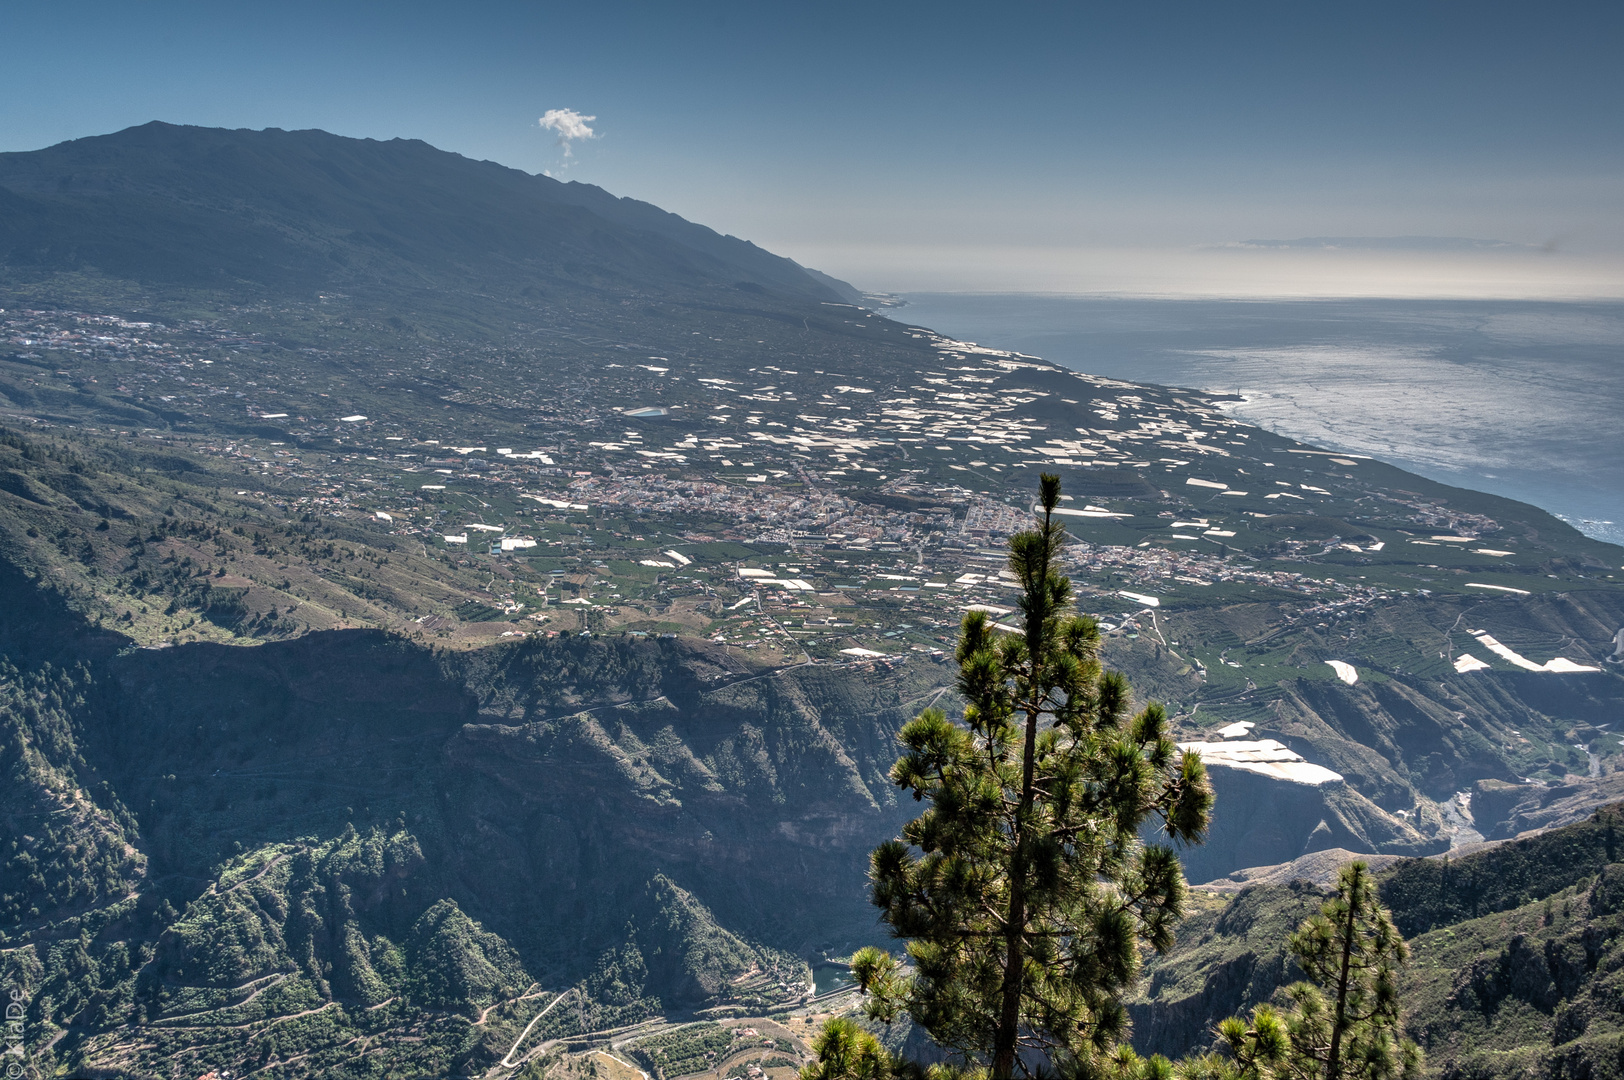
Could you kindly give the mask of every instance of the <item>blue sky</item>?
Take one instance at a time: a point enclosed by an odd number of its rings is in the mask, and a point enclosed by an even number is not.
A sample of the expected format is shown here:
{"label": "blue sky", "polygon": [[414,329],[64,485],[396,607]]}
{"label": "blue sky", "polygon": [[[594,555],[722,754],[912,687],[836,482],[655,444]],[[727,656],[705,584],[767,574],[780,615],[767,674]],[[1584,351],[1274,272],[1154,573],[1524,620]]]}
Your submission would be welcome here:
{"label": "blue sky", "polygon": [[[0,150],[28,149],[152,120],[236,127],[319,127],[349,136],[421,138],[449,150],[596,184],[653,202],[876,289],[946,288],[1249,294],[1624,295],[1624,4],[961,4],[135,3],[0,3],[8,54],[0,70]],[[1236,247],[1247,240],[1387,236],[1475,237],[1509,242],[1503,249]],[[598,118],[569,159],[537,122],[545,110],[569,108]]]}

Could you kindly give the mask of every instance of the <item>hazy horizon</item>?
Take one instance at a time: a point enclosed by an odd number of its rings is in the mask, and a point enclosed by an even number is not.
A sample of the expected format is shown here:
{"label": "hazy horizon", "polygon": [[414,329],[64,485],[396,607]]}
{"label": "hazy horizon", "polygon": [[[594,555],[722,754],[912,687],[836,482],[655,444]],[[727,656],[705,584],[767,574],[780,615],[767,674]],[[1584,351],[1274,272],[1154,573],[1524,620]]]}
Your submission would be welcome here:
{"label": "hazy horizon", "polygon": [[871,250],[801,244],[778,252],[850,282],[863,291],[892,293],[947,292],[966,294],[1191,299],[1445,299],[1579,301],[1624,299],[1624,258],[1569,256],[1536,248],[1471,252],[1369,248],[1361,250],[1251,250],[1238,245],[1135,250],[926,248]]}

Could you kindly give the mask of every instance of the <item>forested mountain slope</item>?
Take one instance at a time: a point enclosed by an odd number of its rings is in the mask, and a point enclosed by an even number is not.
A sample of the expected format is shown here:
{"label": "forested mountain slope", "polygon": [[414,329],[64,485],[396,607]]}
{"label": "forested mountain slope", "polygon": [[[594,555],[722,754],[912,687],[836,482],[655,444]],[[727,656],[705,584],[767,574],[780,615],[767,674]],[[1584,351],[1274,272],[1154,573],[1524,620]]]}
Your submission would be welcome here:
{"label": "forested mountain slope", "polygon": [[492,289],[511,299],[561,290],[566,297],[692,292],[740,283],[802,299],[843,300],[848,296],[814,279],[792,262],[635,200],[617,198],[593,186],[558,181],[437,150],[417,140],[353,140],[318,131],[229,131],[153,123],[104,136],[67,142],[40,151],[0,154],[0,263],[21,277],[80,271],[155,285],[309,296],[323,288],[462,292]]}
{"label": "forested mountain slope", "polygon": [[[206,644],[130,652],[68,671],[53,666],[4,674],[11,849],[0,875],[8,976],[30,988],[38,1029],[58,1031],[57,1059],[151,1070],[185,1050],[201,1066],[268,1050],[237,1039],[216,1054],[201,1031],[331,1003],[340,1016],[390,1002],[389,1031],[517,998],[534,985],[563,990],[632,949],[642,974],[610,1007],[635,1021],[660,1010],[738,1000],[759,1005],[801,994],[805,955],[843,944],[864,922],[864,855],[901,820],[883,773],[909,703],[935,692],[928,673],[768,672],[742,667],[707,646],[634,640],[544,639],[449,654],[370,631],[334,631],[248,649]],[[738,975],[778,972],[763,998],[735,989]],[[504,1028],[435,1051],[471,1054]],[[385,1061],[443,1064],[382,1045]],[[574,1025],[612,1026],[605,1018],[572,1013]],[[546,1003],[519,1005],[523,1021]],[[121,1028],[134,1018],[145,1036]]]}

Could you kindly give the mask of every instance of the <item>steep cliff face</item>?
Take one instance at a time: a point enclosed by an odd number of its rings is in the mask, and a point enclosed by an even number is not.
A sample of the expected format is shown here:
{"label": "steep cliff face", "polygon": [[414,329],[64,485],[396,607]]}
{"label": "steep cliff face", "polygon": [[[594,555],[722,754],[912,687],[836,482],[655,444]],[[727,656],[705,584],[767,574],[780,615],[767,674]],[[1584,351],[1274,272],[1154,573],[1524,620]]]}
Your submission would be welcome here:
{"label": "steep cliff face", "polygon": [[76,720],[85,761],[131,806],[143,849],[178,907],[218,861],[250,847],[372,828],[409,833],[421,847],[424,864],[401,886],[427,904],[447,896],[516,945],[532,967],[568,972],[624,938],[627,911],[655,875],[663,874],[741,933],[800,949],[865,917],[865,851],[894,832],[904,814],[884,777],[909,701],[939,686],[946,672],[925,661],[892,672],[746,671],[705,646],[555,639],[468,655],[436,653],[370,630],[320,634],[252,649],[200,645],[124,654],[88,682]]}
{"label": "steep cliff face", "polygon": [[1573,778],[1572,782],[1556,785],[1520,783],[1514,784],[1490,780],[1479,781],[1474,785],[1467,808],[1478,830],[1489,840],[1508,839],[1530,831],[1549,828],[1582,818],[1599,803],[1612,803],[1624,798],[1624,774],[1610,773],[1595,777]]}
{"label": "steep cliff face", "polygon": [[[656,871],[699,896],[725,924],[799,950],[866,919],[866,852],[899,825],[897,810],[880,805],[861,777],[858,763],[843,759],[797,717],[765,710],[726,728],[707,710],[689,714],[665,701],[519,725],[467,725],[446,742],[440,820],[459,883],[483,910],[546,953],[560,926],[607,941],[624,930],[631,898]],[[512,888],[514,881],[546,881],[544,893]]]}
{"label": "steep cliff face", "polygon": [[[1205,844],[1180,852],[1186,875],[1191,882],[1210,881],[1242,868],[1286,863],[1313,852],[1341,848],[1362,852],[1417,855],[1448,849],[1447,836],[1427,835],[1368,800],[1334,772],[1307,763],[1276,742],[1239,743],[1240,747],[1271,747],[1275,750],[1234,752],[1237,744],[1189,744],[1203,749],[1216,797],[1209,836]],[[1240,759],[1266,754],[1278,760],[1266,763],[1277,771]]]}
{"label": "steep cliff face", "polygon": [[[1307,759],[1341,774],[1350,786],[1389,814],[1430,815],[1429,805],[1449,801],[1480,782],[1520,785],[1527,778],[1565,790],[1559,800],[1524,789],[1514,798],[1496,794],[1472,809],[1476,829],[1486,836],[1508,836],[1527,828],[1574,820],[1617,796],[1609,779],[1619,763],[1608,726],[1624,706],[1624,682],[1616,665],[1605,665],[1596,643],[1611,641],[1624,616],[1617,591],[1605,586],[1507,600],[1408,596],[1389,598],[1330,626],[1296,619],[1285,606],[1257,603],[1166,613],[1168,638],[1223,643],[1239,669],[1207,662],[1205,672],[1177,665],[1143,641],[1109,643],[1108,659],[1131,674],[1137,690],[1163,700],[1197,703],[1192,719],[1206,732],[1241,720],[1253,724],[1252,737],[1276,739]],[[1494,657],[1466,628],[1480,626],[1542,661],[1569,651],[1600,671],[1575,673],[1524,670],[1508,664],[1462,672],[1452,662],[1464,654]],[[1303,670],[1343,656],[1355,660],[1360,679],[1351,685],[1331,676],[1304,677]],[[1560,814],[1543,811],[1553,800],[1562,802]]]}

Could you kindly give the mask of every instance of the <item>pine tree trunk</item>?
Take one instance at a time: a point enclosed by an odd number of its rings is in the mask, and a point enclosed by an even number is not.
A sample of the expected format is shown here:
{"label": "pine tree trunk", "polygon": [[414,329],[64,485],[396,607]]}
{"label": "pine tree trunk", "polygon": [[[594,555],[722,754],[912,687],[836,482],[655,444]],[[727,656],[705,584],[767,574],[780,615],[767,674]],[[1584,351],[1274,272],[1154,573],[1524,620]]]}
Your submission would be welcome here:
{"label": "pine tree trunk", "polygon": [[1337,985],[1336,1006],[1326,1070],[1326,1080],[1340,1080],[1341,1065],[1340,1058],[1341,1043],[1346,1021],[1346,1002],[1349,989],[1349,977],[1358,910],[1361,893],[1350,891],[1348,906],[1347,924],[1343,929],[1342,952],[1340,974]]}
{"label": "pine tree trunk", "polygon": [[1018,877],[1012,880],[1008,925],[1006,929],[1006,961],[1000,1017],[996,1032],[991,1071],[992,1080],[1011,1080],[1014,1074],[1019,1024],[1019,1010],[1024,959],[1021,937],[1021,927],[1025,919],[1024,889]]}
{"label": "pine tree trunk", "polygon": [[1035,746],[1040,711],[1028,709],[1023,756],[1023,781],[1011,862],[1010,904],[1005,932],[1006,940],[1005,974],[999,1022],[996,1032],[992,1068],[992,1080],[1011,1080],[1015,1071],[1024,975],[1025,872],[1025,824],[1032,808],[1034,797]]}

